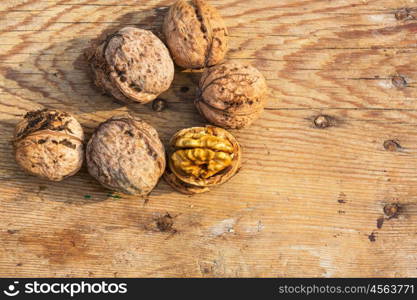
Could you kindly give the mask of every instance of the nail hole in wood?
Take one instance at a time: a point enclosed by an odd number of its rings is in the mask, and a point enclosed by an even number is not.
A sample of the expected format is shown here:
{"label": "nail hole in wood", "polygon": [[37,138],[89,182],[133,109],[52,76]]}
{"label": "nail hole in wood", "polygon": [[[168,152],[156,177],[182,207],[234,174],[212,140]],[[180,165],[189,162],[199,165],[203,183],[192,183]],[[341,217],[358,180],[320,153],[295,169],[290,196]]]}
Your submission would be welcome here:
{"label": "nail hole in wood", "polygon": [[183,93],[185,93],[189,91],[189,87],[185,86],[184,86],[180,88],[180,91]]}

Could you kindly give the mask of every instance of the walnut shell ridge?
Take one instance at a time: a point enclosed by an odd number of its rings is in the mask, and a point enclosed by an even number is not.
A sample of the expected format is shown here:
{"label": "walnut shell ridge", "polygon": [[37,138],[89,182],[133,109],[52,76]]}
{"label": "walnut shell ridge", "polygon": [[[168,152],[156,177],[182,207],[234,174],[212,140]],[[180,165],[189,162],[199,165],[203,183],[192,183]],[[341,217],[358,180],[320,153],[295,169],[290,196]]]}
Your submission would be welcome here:
{"label": "walnut shell ridge", "polygon": [[53,181],[60,181],[67,177],[71,176],[78,172],[82,165],[84,157],[84,150],[83,145],[84,135],[82,127],[76,119],[71,115],[65,112],[44,109],[42,110],[28,112],[24,117],[17,125],[15,129],[13,142],[16,162],[25,171],[30,174]]}
{"label": "walnut shell ridge", "polygon": [[100,40],[93,42],[90,48],[86,50],[86,55],[91,67],[94,77],[94,83],[106,93],[111,95],[117,99],[124,102],[138,102],[143,104],[152,101],[159,95],[170,87],[174,77],[174,65],[168,50],[161,40],[150,31],[131,27],[126,27],[109,36],[104,40]]}
{"label": "walnut shell ridge", "polygon": [[164,180],[174,189],[182,193],[191,195],[210,191],[211,188],[225,183],[238,173],[242,163],[242,150],[240,145],[234,136],[225,129],[209,125],[204,126],[206,127],[196,127],[186,128],[179,131],[171,138],[169,143],[168,158],[169,160],[171,155],[176,149],[175,145],[178,139],[187,134],[193,133],[197,134],[203,132],[207,133],[211,135],[225,139],[233,146],[233,159],[230,166],[218,173],[208,178],[196,178],[192,176],[180,173],[176,171],[170,161],[164,175]]}
{"label": "walnut shell ridge", "polygon": [[126,194],[146,195],[152,191],[165,169],[165,151],[163,146],[155,129],[144,121],[125,114],[126,115],[115,116],[100,124],[95,131],[87,145],[86,154],[86,159],[89,173],[99,182],[108,189]]}
{"label": "walnut shell ridge", "polygon": [[230,61],[214,66],[205,70],[200,81],[197,96],[195,102],[197,110],[211,123],[221,127],[238,129],[249,126],[259,117],[264,108],[267,89],[266,81],[263,75],[255,68],[249,65]]}
{"label": "walnut shell ridge", "polygon": [[216,9],[202,0],[179,0],[172,5],[164,19],[163,30],[167,45],[176,64],[184,68],[201,68],[214,65],[220,62],[224,57],[227,51],[227,39],[228,33],[222,18]]}

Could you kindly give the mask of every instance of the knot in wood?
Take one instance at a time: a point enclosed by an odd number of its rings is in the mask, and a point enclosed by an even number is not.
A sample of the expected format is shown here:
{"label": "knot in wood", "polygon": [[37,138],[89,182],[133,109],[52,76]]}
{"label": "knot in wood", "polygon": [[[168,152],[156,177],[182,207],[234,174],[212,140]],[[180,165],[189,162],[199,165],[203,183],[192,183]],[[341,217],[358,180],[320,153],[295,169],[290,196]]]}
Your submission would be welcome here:
{"label": "knot in wood", "polygon": [[318,115],[314,120],[314,124],[316,128],[322,128],[320,129],[326,128],[330,126],[331,126],[332,120],[332,118],[326,115]]}
{"label": "knot in wood", "polygon": [[157,99],[152,102],[152,107],[153,111],[159,112],[163,111],[166,107],[166,101],[162,99],[157,98]]}
{"label": "knot in wood", "polygon": [[386,204],[383,209],[386,216],[390,217],[388,218],[393,218],[397,216],[398,216],[399,211],[400,207],[398,203],[388,203],[390,204]]}
{"label": "knot in wood", "polygon": [[162,232],[170,231],[172,228],[174,224],[173,217],[168,213],[163,216],[159,217],[156,221],[157,228]]}
{"label": "knot in wood", "polygon": [[401,8],[395,12],[395,18],[398,20],[405,20],[410,18],[411,17],[410,13],[410,9],[408,8]]}
{"label": "knot in wood", "polygon": [[395,87],[400,88],[406,87],[407,86],[407,82],[404,76],[398,75],[396,75],[392,77],[392,83]]}
{"label": "knot in wood", "polygon": [[399,151],[397,150],[401,148],[401,146],[397,141],[393,140],[386,140],[385,142],[384,140],[383,146],[385,150],[392,152]]}

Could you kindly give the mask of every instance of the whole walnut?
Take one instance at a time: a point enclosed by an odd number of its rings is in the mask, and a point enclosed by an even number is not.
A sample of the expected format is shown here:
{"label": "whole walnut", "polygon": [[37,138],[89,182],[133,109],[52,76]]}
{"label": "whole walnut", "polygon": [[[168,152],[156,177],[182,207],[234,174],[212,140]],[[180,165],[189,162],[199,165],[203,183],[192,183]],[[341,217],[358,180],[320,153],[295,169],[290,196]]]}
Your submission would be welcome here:
{"label": "whole walnut", "polygon": [[214,65],[220,62],[224,57],[227,50],[227,39],[228,33],[223,20],[216,9],[202,0],[179,0],[171,6],[164,20],[163,31],[168,46],[176,64],[185,68],[201,68]]}
{"label": "whole walnut", "polygon": [[111,190],[127,194],[146,195],[152,191],[165,169],[165,151],[156,131],[153,127],[141,120],[126,114],[125,115],[115,116],[100,124],[96,129],[87,145],[86,154],[87,165],[89,173],[104,186]]}
{"label": "whole walnut", "polygon": [[222,64],[214,66],[205,70],[200,81],[195,104],[199,112],[210,122],[216,125],[227,128],[242,128],[248,126],[259,117],[264,108],[267,89],[266,81],[262,74],[255,68],[249,65],[239,63],[231,61],[228,61]]}
{"label": "whole walnut", "polygon": [[14,134],[14,148],[16,161],[22,169],[28,173],[36,176],[54,181],[59,181],[76,173],[81,168],[84,156],[83,142],[84,138],[83,129],[77,120],[71,115],[65,112],[44,109],[35,111],[28,112],[21,121],[17,124]]}
{"label": "whole walnut", "polygon": [[174,73],[174,65],[168,50],[161,40],[151,32],[146,30],[130,27],[126,27],[107,37],[104,41],[100,40],[93,43],[86,53],[87,58],[89,62],[94,75],[95,84],[105,92],[112,95],[117,99],[124,102],[130,102],[130,100],[141,103],[146,103],[152,101],[160,94],[168,89],[173,81]]}
{"label": "whole walnut", "polygon": [[174,135],[170,142],[170,147],[168,155],[168,167],[164,175],[164,179],[176,190],[185,194],[194,194],[209,191],[211,187],[225,183],[236,174],[240,167],[242,154],[240,145],[234,137],[224,129],[212,126],[194,127],[181,130]]}

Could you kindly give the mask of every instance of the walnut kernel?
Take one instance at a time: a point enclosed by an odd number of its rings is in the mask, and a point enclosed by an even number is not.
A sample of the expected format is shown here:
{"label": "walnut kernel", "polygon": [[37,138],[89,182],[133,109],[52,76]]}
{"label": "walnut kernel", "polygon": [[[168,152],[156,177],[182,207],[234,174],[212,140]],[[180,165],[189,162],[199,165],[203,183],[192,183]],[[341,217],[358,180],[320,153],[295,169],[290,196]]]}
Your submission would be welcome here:
{"label": "walnut kernel", "polygon": [[241,148],[236,139],[228,132],[224,129],[212,126],[196,127],[184,129],[176,133],[170,141],[171,148],[169,154],[169,167],[164,176],[165,180],[175,189],[186,194],[194,194],[208,191],[210,187],[224,183],[237,173],[241,163]]}
{"label": "walnut kernel", "polygon": [[205,70],[199,84],[199,89],[195,104],[199,112],[210,122],[216,125],[227,128],[241,128],[249,126],[252,122],[258,118],[264,109],[267,87],[265,79],[261,73],[255,68],[251,66],[231,61],[226,62],[212,67]]}
{"label": "walnut kernel", "polygon": [[17,125],[14,134],[14,143],[15,158],[20,167],[28,173],[36,176],[54,181],[60,181],[67,177],[75,174],[81,167],[84,155],[83,145],[84,135],[82,128],[78,121],[71,115],[65,112],[44,109],[35,111],[28,112],[24,117]]}
{"label": "walnut kernel", "polygon": [[127,194],[135,194],[143,196],[149,194],[156,185],[165,168],[165,153],[164,148],[155,129],[150,125],[139,119],[134,118],[127,114],[123,115],[115,116],[100,124],[87,144],[86,157],[89,173],[103,185],[111,190]]}
{"label": "walnut kernel", "polygon": [[220,62],[224,57],[227,50],[227,39],[228,33],[223,20],[217,10],[202,0],[179,0],[171,6],[164,20],[163,31],[168,46],[176,64],[185,68],[201,68],[214,65]]}

